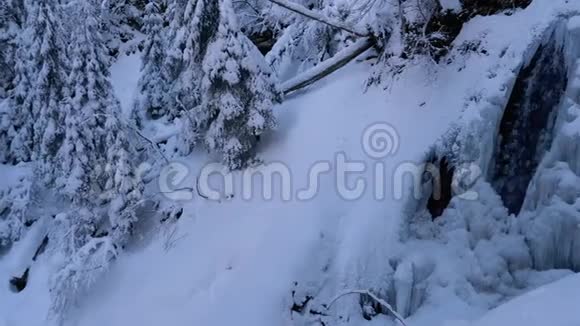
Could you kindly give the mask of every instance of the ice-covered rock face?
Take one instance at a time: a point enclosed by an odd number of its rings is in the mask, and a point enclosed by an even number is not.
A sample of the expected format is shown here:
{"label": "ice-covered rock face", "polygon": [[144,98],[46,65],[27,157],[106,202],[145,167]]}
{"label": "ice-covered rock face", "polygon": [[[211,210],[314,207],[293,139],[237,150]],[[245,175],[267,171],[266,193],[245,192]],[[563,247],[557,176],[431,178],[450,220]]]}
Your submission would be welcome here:
{"label": "ice-covered rock face", "polygon": [[508,209],[510,213],[518,214],[523,204],[528,186],[534,175],[541,159],[550,145],[553,131],[554,121],[567,86],[568,76],[568,71],[563,43],[558,40],[555,32],[546,44],[541,45],[529,64],[520,73],[517,79],[500,125],[498,146],[495,157],[495,166],[492,183]]}
{"label": "ice-covered rock face", "polygon": [[[509,67],[516,74],[506,78],[506,91],[489,103],[482,104],[482,114],[457,132],[453,130],[434,146],[434,152],[440,159],[425,161],[435,164],[441,171],[456,171],[450,174],[454,186],[461,180],[462,165],[474,161],[486,172],[473,183],[469,182],[472,191],[477,194],[477,200],[466,200],[455,191],[443,200],[426,199],[417,204],[418,210],[409,221],[411,235],[405,244],[401,261],[395,268],[393,304],[404,316],[419,315],[423,302],[412,304],[414,298],[434,298],[451,288],[463,300],[471,304],[491,307],[538,285],[552,281],[572,271],[580,271],[580,50],[580,19],[574,25],[558,21],[529,52],[522,67]],[[427,294],[414,295],[419,283],[410,281],[414,270],[407,268],[409,252],[428,252],[434,259],[434,269],[427,279]],[[489,301],[478,301],[481,293],[493,293],[498,295]],[[569,29],[571,25],[577,26],[575,32]]]}
{"label": "ice-covered rock face", "polygon": [[535,175],[530,184],[519,219],[522,232],[525,236],[532,255],[534,268],[540,270],[546,270],[556,268],[580,271],[580,95],[580,53],[578,49],[580,38],[580,29],[576,26],[571,32],[569,42],[569,59],[573,67],[568,88],[562,99],[554,133],[554,140],[549,151],[545,153]]}
{"label": "ice-covered rock face", "polygon": [[556,28],[549,40],[538,51],[527,67],[520,73],[500,127],[500,139],[495,159],[496,163],[493,184],[509,211],[518,215],[519,232],[524,236],[532,258],[533,268],[537,270],[564,269],[580,272],[580,89],[580,29],[572,19],[564,28]]}

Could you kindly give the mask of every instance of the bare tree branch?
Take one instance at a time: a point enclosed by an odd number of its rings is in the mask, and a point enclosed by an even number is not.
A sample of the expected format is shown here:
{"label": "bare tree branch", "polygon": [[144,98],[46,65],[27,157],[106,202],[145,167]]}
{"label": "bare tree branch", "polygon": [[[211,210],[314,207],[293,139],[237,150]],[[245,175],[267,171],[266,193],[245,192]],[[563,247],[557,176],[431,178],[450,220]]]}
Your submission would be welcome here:
{"label": "bare tree branch", "polygon": [[319,22],[333,27],[339,29],[343,30],[360,37],[366,37],[370,34],[366,31],[353,27],[347,25],[339,21],[334,20],[319,13],[315,12],[295,3],[291,2],[287,0],[267,0],[289,10],[306,17]]}
{"label": "bare tree branch", "polygon": [[136,134],[150,144],[158,153],[164,160],[167,163],[169,163],[169,159],[164,155],[158,144],[154,142],[150,139],[141,133],[137,128],[132,126],[129,124],[127,124]]}
{"label": "bare tree branch", "polygon": [[354,294],[358,294],[367,295],[390,311],[393,315],[403,326],[407,326],[405,322],[403,317],[398,313],[396,311],[391,305],[384,300],[379,298],[368,290],[350,290],[336,296],[330,303],[327,307],[328,311],[336,301],[341,298],[347,295]]}

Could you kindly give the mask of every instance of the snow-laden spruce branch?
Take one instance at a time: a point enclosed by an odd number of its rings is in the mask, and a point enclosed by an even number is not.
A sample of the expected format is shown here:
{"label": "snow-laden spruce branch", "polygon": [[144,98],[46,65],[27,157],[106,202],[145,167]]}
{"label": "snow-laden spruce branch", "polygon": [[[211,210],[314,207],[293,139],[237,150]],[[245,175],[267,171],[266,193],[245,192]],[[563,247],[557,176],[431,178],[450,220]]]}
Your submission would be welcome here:
{"label": "snow-laden spruce branch", "polygon": [[341,68],[369,49],[375,44],[370,38],[364,38],[357,41],[332,57],[322,62],[301,74],[283,83],[281,88],[285,95],[308,86],[320,80]]}
{"label": "snow-laden spruce branch", "polygon": [[326,309],[329,310],[335,302],[346,295],[355,294],[367,295],[374,300],[391,312],[396,319],[404,326],[407,326],[405,322],[403,317],[388,303],[385,300],[381,299],[368,290],[349,290],[338,295],[332,300],[330,302]]}
{"label": "snow-laden spruce branch", "polygon": [[[166,157],[161,149],[158,144],[159,142],[155,142],[149,138],[139,131],[139,128],[133,125],[132,122],[127,121],[123,121],[124,126],[125,126],[132,130],[137,135],[148,143],[157,151],[161,158],[163,158],[166,163],[170,162],[168,158]],[[114,116],[110,114],[95,114],[81,122],[84,123],[95,117],[113,117],[114,119]]]}
{"label": "snow-laden spruce branch", "polygon": [[366,37],[370,34],[366,31],[343,23],[339,21],[334,20],[321,14],[308,9],[302,6],[287,0],[267,0],[282,7],[301,15],[336,28],[340,29],[361,37]]}

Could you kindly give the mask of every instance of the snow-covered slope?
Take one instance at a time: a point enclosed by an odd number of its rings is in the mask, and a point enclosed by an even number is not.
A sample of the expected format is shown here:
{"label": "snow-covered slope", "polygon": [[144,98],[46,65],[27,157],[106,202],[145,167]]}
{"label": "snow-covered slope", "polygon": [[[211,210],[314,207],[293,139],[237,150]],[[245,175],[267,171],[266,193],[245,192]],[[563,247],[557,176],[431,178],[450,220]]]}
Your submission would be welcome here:
{"label": "snow-covered slope", "polygon": [[[447,63],[419,62],[389,82],[387,89],[363,88],[371,69],[365,62],[353,64],[307,90],[293,95],[275,109],[281,124],[276,133],[264,137],[260,156],[264,163],[253,172],[269,174],[274,168],[289,175],[284,181],[274,178],[272,199],[264,199],[258,177],[252,187],[241,172],[233,174],[234,191],[225,193],[219,201],[206,200],[193,191],[191,200],[181,201],[185,212],[175,224],[158,225],[145,233],[74,308],[69,325],[255,325],[307,325],[320,320],[332,325],[341,323],[383,325],[395,322],[384,314],[366,322],[360,308],[370,306],[357,297],[346,297],[326,312],[323,305],[346,289],[370,289],[385,297],[409,318],[409,325],[442,325],[451,320],[473,320],[510,297],[571,273],[567,271],[534,272],[522,235],[509,233],[516,227],[486,178],[493,158],[500,122],[520,69],[529,63],[539,47],[557,30],[562,38],[571,41],[565,20],[580,8],[565,1],[536,0],[528,9],[510,16],[477,17],[465,26]],[[483,197],[464,203],[455,197],[438,224],[423,220],[412,225],[430,192],[411,196],[411,181],[402,177],[421,170],[432,151],[442,154],[455,153],[455,163],[474,163],[483,175],[474,188]],[[31,271],[30,286],[18,295],[0,286],[0,326],[45,325],[48,306],[47,283],[50,261]],[[539,305],[544,292],[555,307],[559,291],[570,306],[561,305],[563,313],[572,308],[573,286],[579,283],[575,276],[527,298],[517,299],[477,321],[475,325],[496,325],[495,320],[508,321],[526,305]],[[136,81],[138,57],[122,57],[113,70],[117,94],[128,112]],[[186,158],[174,158],[173,167],[189,171],[177,187],[195,187],[197,175],[214,159],[199,151]],[[1,258],[0,279],[7,279],[22,269],[23,250],[13,250]],[[21,244],[39,241],[32,231]],[[344,175],[345,167],[361,171]],[[356,195],[357,182],[366,186]],[[477,218],[489,218],[494,222],[484,223]]]}
{"label": "snow-covered slope", "polygon": [[[266,164],[280,161],[291,171],[292,201],[280,200],[280,191],[275,189],[273,201],[263,200],[259,186],[250,200],[243,200],[240,191],[231,201],[207,202],[198,197],[186,204],[186,209],[175,234],[170,232],[142,250],[128,255],[115,266],[96,294],[82,304],[92,308],[83,310],[79,317],[82,325],[102,324],[101,316],[107,316],[108,324],[119,325],[129,322],[153,326],[166,321],[174,325],[199,324],[226,325],[236,323],[260,325],[284,324],[289,322],[292,290],[295,282],[317,282],[332,275],[334,285],[329,291],[339,290],[338,284],[371,287],[377,280],[369,274],[368,279],[361,279],[364,270],[379,270],[385,268],[387,253],[397,245],[403,201],[391,200],[393,192],[385,181],[386,200],[374,200],[374,167],[383,163],[387,180],[392,179],[397,164],[404,162],[419,162],[432,142],[444,133],[461,108],[462,98],[439,97],[438,94],[456,92],[444,84],[435,86],[427,81],[420,67],[409,73],[408,80],[386,93],[379,90],[364,92],[363,85],[368,72],[364,66],[355,64],[310,92],[294,96],[277,109],[281,123],[279,130],[264,145],[262,158]],[[366,154],[363,140],[364,130],[381,122],[396,126],[398,150],[392,157],[376,160]],[[347,200],[336,189],[337,169],[342,152],[350,162],[363,162],[368,171],[355,176],[368,183],[367,188],[357,200]],[[311,167],[327,161],[332,171],[321,175],[319,188],[310,200],[297,199],[299,189],[307,189]],[[191,167],[191,176],[184,184],[191,186],[204,159],[198,154],[194,157],[180,160]],[[238,188],[242,179],[238,174],[235,179]],[[464,85],[470,82],[467,73]],[[355,182],[351,175],[348,182]]]}
{"label": "snow-covered slope", "polygon": [[468,325],[475,326],[493,326],[524,325],[531,326],[552,325],[567,326],[580,325],[580,314],[578,314],[578,302],[580,302],[580,293],[578,290],[580,286],[580,275],[573,275],[552,284],[541,287],[523,296],[517,298],[491,311],[480,319]]}
{"label": "snow-covered slope", "polygon": [[[378,89],[362,89],[369,69],[360,64],[351,66],[306,92],[294,95],[277,109],[281,124],[277,133],[268,138],[262,149],[264,163],[283,163],[291,173],[291,201],[281,200],[280,183],[275,183],[274,200],[261,200],[261,187],[254,187],[251,200],[242,199],[242,177],[236,174],[234,198],[217,203],[197,197],[186,205],[184,217],[178,224],[175,233],[169,231],[165,238],[156,240],[144,250],[133,253],[117,265],[103,284],[104,289],[85,301],[78,317],[81,325],[98,325],[104,315],[111,324],[124,324],[131,320],[148,326],[168,321],[176,325],[193,323],[223,325],[237,323],[261,325],[307,323],[310,318],[290,309],[313,298],[304,309],[317,310],[339,292],[351,288],[366,288],[378,291],[389,287],[393,273],[404,274],[402,261],[417,254],[400,240],[407,236],[404,232],[409,201],[398,197],[393,186],[406,163],[421,165],[432,145],[456,125],[470,127],[460,129],[465,137],[482,137],[493,144],[496,133],[476,124],[481,121],[492,126],[498,124],[519,68],[532,56],[555,22],[556,10],[553,15],[546,14],[547,8],[554,9],[546,2],[540,2],[526,11],[512,16],[479,18],[468,24],[457,41],[458,46],[479,40],[481,51],[461,56],[449,64],[438,67],[425,63],[409,68],[391,84],[386,92]],[[471,302],[461,302],[466,296],[449,294],[461,290],[462,275],[448,289],[432,291],[426,305],[415,319],[418,324],[461,318],[472,318],[501,301],[500,297],[488,298],[482,294]],[[355,200],[347,200],[337,187],[338,161],[343,153],[350,162],[362,162],[367,171],[347,177],[352,190],[356,180],[366,180],[368,188]],[[373,157],[368,148],[368,130],[384,127],[383,122],[395,128],[389,141],[396,141],[396,151]],[[328,162],[331,171],[320,175],[317,193],[306,201],[298,199],[298,191],[307,187],[312,167],[321,162]],[[329,320],[344,318],[356,323],[362,322],[356,297],[338,303]],[[466,263],[465,269],[480,268],[481,259],[474,262],[446,260],[443,254],[434,274],[442,282],[456,279],[443,276]],[[192,185],[199,169],[209,160],[198,153],[193,157],[180,160],[192,170],[186,185]],[[383,198],[377,200],[374,186],[377,182],[376,168],[383,170],[386,190]],[[483,166],[493,152],[481,142],[481,156],[471,158]],[[566,273],[556,273],[537,283],[547,282]],[[437,297],[449,301],[449,305],[433,302]],[[433,242],[422,249],[437,251]],[[509,26],[513,31],[507,34],[501,26]],[[268,167],[257,168],[267,173]],[[445,263],[454,264],[443,269]]]}

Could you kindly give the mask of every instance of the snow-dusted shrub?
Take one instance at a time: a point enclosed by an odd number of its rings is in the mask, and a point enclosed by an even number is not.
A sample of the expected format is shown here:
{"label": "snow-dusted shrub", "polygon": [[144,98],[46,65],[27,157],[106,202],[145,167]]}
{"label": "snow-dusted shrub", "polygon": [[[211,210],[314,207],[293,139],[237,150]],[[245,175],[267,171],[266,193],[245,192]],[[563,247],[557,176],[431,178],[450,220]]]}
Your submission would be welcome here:
{"label": "snow-dusted shrub", "polygon": [[107,236],[93,237],[98,231],[98,225],[94,224],[94,214],[82,208],[77,211],[58,215],[55,219],[50,235],[53,243],[54,253],[59,258],[56,270],[50,280],[51,296],[51,315],[55,318],[59,319],[64,317],[67,311],[75,301],[93,285],[107,270],[118,254],[117,248],[111,238]]}
{"label": "snow-dusted shrub", "polygon": [[16,185],[4,190],[0,190],[0,248],[11,245],[15,241],[19,240],[25,229],[25,224],[35,221],[27,214],[33,202],[33,183],[30,175],[26,175],[21,177]]}

